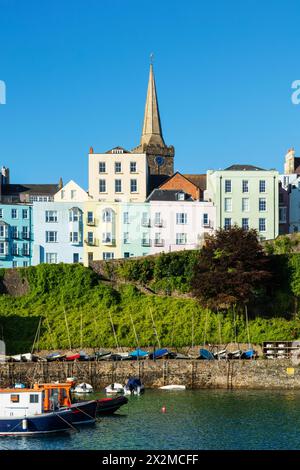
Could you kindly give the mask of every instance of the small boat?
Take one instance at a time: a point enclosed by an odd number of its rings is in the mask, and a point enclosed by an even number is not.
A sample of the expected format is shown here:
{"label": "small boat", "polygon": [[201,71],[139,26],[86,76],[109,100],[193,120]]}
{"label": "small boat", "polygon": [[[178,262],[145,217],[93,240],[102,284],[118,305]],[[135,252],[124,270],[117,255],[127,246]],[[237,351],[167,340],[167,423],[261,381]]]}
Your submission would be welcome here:
{"label": "small boat", "polygon": [[13,362],[36,362],[40,360],[39,356],[36,355],[31,353],[26,353],[22,354],[19,354],[11,356],[10,357]]}
{"label": "small boat", "polygon": [[104,359],[111,355],[111,352],[109,351],[99,351],[95,352],[95,359],[99,361]]}
{"label": "small boat", "polygon": [[54,408],[48,413],[46,409],[44,391],[39,389],[15,388],[10,389],[0,389],[0,436],[28,436],[70,431],[75,429],[73,425],[73,413],[69,408],[63,409]]}
{"label": "small boat", "polygon": [[187,355],[180,353],[174,353],[175,355],[175,359],[185,360],[189,360],[192,358],[188,355]]}
{"label": "small boat", "polygon": [[199,350],[199,359],[206,360],[215,360],[215,358],[213,354],[208,350],[203,348]]}
{"label": "small boat", "polygon": [[239,357],[242,359],[252,359],[256,358],[256,351],[252,350],[254,349],[249,349],[249,350],[242,352],[241,356]]}
{"label": "small boat", "polygon": [[143,392],[144,394],[145,389],[144,385],[141,382],[139,378],[133,377],[131,378],[129,378],[127,383],[124,387],[124,394],[127,395],[141,395]]}
{"label": "small boat", "polygon": [[223,349],[223,350],[218,351],[215,353],[214,354],[215,359],[226,359],[227,357],[227,349]]}
{"label": "small boat", "polygon": [[61,360],[65,359],[66,355],[59,352],[54,352],[45,357],[48,362],[57,361],[63,361]]}
{"label": "small boat", "polygon": [[67,360],[65,361],[72,361],[79,360],[80,358],[80,354],[78,353],[73,354],[67,355],[65,359]]}
{"label": "small boat", "polygon": [[21,383],[15,383],[14,388],[17,389],[22,389],[26,388],[25,384]]}
{"label": "small boat", "polygon": [[77,385],[76,385],[74,389],[71,391],[76,394],[84,394],[91,393],[94,391],[92,385],[91,385],[87,383],[82,383]]}
{"label": "small boat", "polygon": [[159,349],[149,354],[149,358],[152,359],[159,359],[163,357],[165,357],[169,355],[169,350],[167,349]]}
{"label": "small boat", "polygon": [[170,390],[179,391],[186,390],[186,386],[184,385],[178,385],[172,384],[174,385],[167,385],[159,387],[160,390]]}
{"label": "small boat", "polygon": [[228,352],[228,359],[240,359],[242,352],[240,349],[230,352]]}
{"label": "small boat", "polygon": [[122,384],[118,383],[113,383],[104,388],[107,394],[115,394],[122,393],[124,392],[124,388]]}
{"label": "small boat", "polygon": [[149,353],[138,348],[135,350],[130,352],[129,355],[132,359],[146,359],[144,358],[148,357]]}
{"label": "small boat", "polygon": [[98,405],[97,410],[97,415],[103,415],[112,414],[116,411],[122,406],[128,403],[128,399],[126,397],[122,396],[117,396],[119,397],[110,398],[98,399],[97,401]]}

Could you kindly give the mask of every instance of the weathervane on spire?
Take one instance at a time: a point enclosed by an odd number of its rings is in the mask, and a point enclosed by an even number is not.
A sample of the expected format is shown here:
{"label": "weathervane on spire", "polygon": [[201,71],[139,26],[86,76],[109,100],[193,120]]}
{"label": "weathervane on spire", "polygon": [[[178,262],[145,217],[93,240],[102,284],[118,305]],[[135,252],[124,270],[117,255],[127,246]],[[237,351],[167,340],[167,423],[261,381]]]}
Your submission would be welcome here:
{"label": "weathervane on spire", "polygon": [[150,64],[153,65],[154,59],[154,53],[150,53]]}

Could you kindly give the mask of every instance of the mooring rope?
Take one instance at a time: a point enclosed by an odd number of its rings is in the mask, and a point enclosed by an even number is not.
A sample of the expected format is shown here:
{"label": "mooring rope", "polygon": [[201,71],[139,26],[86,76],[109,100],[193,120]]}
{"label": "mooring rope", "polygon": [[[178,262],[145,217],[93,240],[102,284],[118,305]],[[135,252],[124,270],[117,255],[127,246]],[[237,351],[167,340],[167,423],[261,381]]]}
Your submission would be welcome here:
{"label": "mooring rope", "polygon": [[92,416],[88,414],[88,413],[81,409],[77,407],[73,407],[73,409],[79,410],[78,411],[83,413],[89,417],[89,418],[94,419],[96,418]]}
{"label": "mooring rope", "polygon": [[80,432],[79,429],[78,429],[66,420],[61,416],[55,412],[53,412],[54,414],[62,420],[69,426],[70,426],[70,428],[77,432]]}

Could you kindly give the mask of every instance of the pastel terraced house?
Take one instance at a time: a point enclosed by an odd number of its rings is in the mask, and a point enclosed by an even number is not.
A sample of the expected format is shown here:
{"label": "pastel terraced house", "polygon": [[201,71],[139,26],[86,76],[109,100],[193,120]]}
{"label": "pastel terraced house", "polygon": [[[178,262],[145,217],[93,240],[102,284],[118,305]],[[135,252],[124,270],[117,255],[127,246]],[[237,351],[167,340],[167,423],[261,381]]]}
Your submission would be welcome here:
{"label": "pastel terraced house", "polygon": [[31,265],[31,261],[33,241],[33,231],[32,208],[30,205],[20,204],[0,204],[0,268],[7,268],[26,267]]}
{"label": "pastel terraced house", "polygon": [[155,189],[149,196],[147,200],[150,204],[150,218],[149,222],[150,232],[150,253],[155,254],[161,252],[166,252],[177,251],[187,249],[196,249],[202,246],[207,235],[213,232],[215,226],[216,208],[212,202],[196,201],[187,193],[181,190],[169,190]]}
{"label": "pastel terraced house", "polygon": [[61,262],[66,263],[76,263],[83,262],[83,240],[84,204],[89,198],[88,194],[79,186],[73,180],[59,190],[54,196],[54,201],[42,203],[37,202],[33,202],[34,236],[35,234],[32,265],[36,265],[42,263],[56,264]]}
{"label": "pastel terraced house", "polygon": [[108,260],[122,257],[121,252],[120,235],[121,237],[120,226],[120,220],[121,204],[119,203],[100,202],[94,201],[89,201],[84,204],[84,265],[88,266],[90,262],[98,260]]}
{"label": "pastel terraced house", "polygon": [[120,232],[121,236],[120,240],[121,250],[121,256],[125,258],[150,255],[151,246],[150,237],[150,205],[147,203],[122,203],[120,209],[120,216],[119,218],[121,227]]}
{"label": "pastel terraced house", "polygon": [[269,240],[278,237],[278,219],[279,213],[278,209],[279,175],[278,171],[274,170],[266,170],[250,165],[244,165],[236,164],[224,170],[207,170],[207,189],[204,194],[205,200],[212,201],[216,206],[216,228],[229,228],[235,224],[246,229],[256,229],[261,240]]}

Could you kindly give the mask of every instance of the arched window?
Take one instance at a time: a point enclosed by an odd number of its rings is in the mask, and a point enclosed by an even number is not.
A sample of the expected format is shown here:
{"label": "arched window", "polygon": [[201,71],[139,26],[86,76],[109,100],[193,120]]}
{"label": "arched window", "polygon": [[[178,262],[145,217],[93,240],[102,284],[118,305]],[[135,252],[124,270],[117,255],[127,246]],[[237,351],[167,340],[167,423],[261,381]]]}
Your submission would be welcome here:
{"label": "arched window", "polygon": [[76,222],[80,221],[82,213],[82,212],[78,207],[74,207],[69,210],[69,221],[72,222]]}
{"label": "arched window", "polygon": [[113,212],[111,209],[104,209],[103,212],[103,222],[112,222]]}

